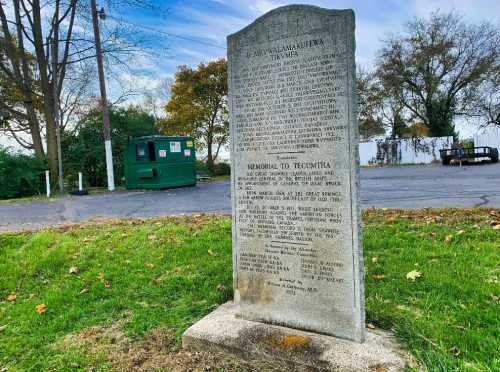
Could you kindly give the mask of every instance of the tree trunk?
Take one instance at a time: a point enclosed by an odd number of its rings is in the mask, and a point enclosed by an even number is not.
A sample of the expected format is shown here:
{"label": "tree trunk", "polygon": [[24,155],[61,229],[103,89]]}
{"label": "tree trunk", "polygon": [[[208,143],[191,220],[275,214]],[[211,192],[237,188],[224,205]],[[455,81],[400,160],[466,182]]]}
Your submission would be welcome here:
{"label": "tree trunk", "polygon": [[210,134],[207,138],[207,168],[210,176],[213,176],[215,172],[214,171],[214,165],[212,148],[213,142],[212,137]]}
{"label": "tree trunk", "polygon": [[41,137],[39,124],[34,108],[30,105],[25,105],[27,110],[30,132],[32,140],[33,148],[36,157],[42,160],[45,160],[45,150],[44,152],[42,137]]}
{"label": "tree trunk", "polygon": [[[41,88],[43,95],[43,110],[46,122],[47,161],[53,181],[57,180],[57,152],[56,129],[56,123],[54,114],[53,83],[49,81],[48,70],[48,58],[45,54],[42,28],[41,13],[41,9],[39,0],[33,0],[32,5],[33,29],[33,35],[39,73],[40,75]],[[53,41],[57,43],[59,35],[52,35]],[[58,6],[58,0],[55,5]]]}
{"label": "tree trunk", "polygon": [[46,160],[45,152],[43,148],[42,140],[39,132],[35,130],[31,130],[31,134],[33,146],[33,150],[35,154],[36,157],[41,160],[44,161]]}
{"label": "tree trunk", "polygon": [[56,126],[54,118],[51,114],[52,114],[52,109],[48,114],[46,108],[46,121],[47,119],[46,128],[46,132],[47,136],[46,140],[47,144],[47,160],[49,168],[51,172],[53,182],[57,181],[58,170],[57,163],[57,147],[56,130]]}

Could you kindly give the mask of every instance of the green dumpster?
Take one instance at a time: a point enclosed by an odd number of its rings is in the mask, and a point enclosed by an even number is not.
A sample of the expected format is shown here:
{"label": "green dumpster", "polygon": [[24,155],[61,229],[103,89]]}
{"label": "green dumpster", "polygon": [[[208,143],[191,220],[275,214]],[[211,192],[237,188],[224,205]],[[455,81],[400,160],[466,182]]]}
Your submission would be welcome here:
{"label": "green dumpster", "polygon": [[172,137],[162,136],[147,136],[129,140],[124,153],[124,168],[126,187],[128,189],[158,189],[196,184],[196,164],[194,144],[192,138],[181,136]]}

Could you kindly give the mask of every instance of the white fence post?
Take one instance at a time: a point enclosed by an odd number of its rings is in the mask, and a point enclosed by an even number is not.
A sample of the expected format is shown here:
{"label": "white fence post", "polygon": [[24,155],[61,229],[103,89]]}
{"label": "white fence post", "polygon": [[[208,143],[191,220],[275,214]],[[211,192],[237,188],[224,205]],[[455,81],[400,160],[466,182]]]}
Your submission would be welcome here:
{"label": "white fence post", "polygon": [[83,189],[83,181],[82,172],[79,172],[79,191],[82,191]]}
{"label": "white fence post", "polygon": [[50,186],[50,171],[48,170],[45,171],[46,185],[46,190],[47,198],[50,198],[51,193]]}

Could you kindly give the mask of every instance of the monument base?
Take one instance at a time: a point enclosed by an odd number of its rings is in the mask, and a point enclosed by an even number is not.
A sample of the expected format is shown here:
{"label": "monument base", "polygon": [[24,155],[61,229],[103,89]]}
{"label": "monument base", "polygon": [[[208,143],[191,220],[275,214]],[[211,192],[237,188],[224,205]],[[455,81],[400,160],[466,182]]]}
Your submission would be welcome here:
{"label": "monument base", "polygon": [[241,319],[236,316],[236,306],[232,303],[226,303],[221,306],[190,327],[182,336],[182,346],[193,351],[208,351],[228,353],[246,360],[281,360],[298,369],[309,369],[351,371],[402,371],[409,360],[408,355],[399,348],[388,332],[368,330],[365,343],[359,343],[334,337],[273,325]]}

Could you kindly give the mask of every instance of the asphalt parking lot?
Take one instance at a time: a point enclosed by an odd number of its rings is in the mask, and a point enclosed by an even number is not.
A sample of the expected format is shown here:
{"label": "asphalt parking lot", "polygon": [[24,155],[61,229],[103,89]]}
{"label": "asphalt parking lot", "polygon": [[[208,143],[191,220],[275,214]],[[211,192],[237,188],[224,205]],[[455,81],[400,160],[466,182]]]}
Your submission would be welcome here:
{"label": "asphalt parking lot", "polygon": [[[215,181],[213,182],[199,182],[198,186],[157,191],[120,191],[80,197],[66,197],[47,200],[24,201],[0,204],[0,231],[9,231],[34,228],[101,218],[138,218],[197,213],[230,213],[230,181]],[[500,164],[490,164],[443,167],[439,165],[425,166],[404,166],[361,169],[361,203],[363,208],[377,207],[390,208],[491,207],[500,207]]]}

